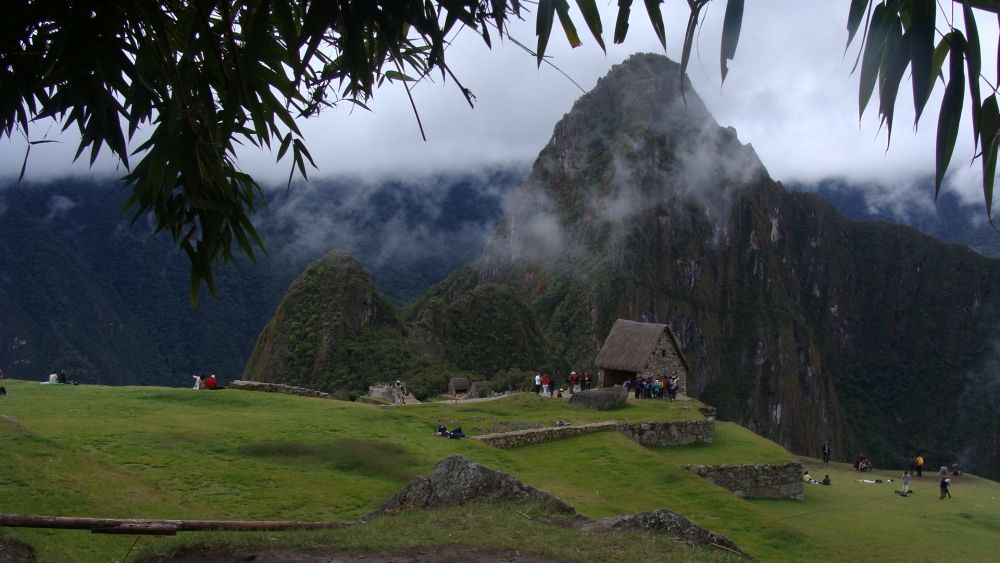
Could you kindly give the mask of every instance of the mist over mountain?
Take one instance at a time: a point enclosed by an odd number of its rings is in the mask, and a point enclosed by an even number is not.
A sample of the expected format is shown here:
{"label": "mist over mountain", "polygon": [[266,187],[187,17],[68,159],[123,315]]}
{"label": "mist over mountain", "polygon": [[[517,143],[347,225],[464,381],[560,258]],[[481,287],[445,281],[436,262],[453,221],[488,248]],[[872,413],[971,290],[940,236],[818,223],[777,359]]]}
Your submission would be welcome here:
{"label": "mist over mountain", "polygon": [[270,207],[256,222],[268,250],[255,267],[246,260],[217,271],[218,297],[215,301],[204,290],[197,310],[191,310],[188,292],[188,262],[165,235],[152,236],[152,223],[144,218],[129,228],[129,216],[118,215],[126,197],[115,182],[96,183],[77,180],[0,188],[0,367],[8,377],[42,380],[53,370],[67,369],[72,379],[90,383],[188,385],[192,373],[213,372],[225,380],[238,378],[260,332],[276,308],[289,284],[307,265],[332,249],[351,250],[392,302],[399,305],[422,293],[427,287],[478,256],[501,214],[505,200],[526,172],[515,166],[498,170],[391,181],[340,179],[269,191]]}

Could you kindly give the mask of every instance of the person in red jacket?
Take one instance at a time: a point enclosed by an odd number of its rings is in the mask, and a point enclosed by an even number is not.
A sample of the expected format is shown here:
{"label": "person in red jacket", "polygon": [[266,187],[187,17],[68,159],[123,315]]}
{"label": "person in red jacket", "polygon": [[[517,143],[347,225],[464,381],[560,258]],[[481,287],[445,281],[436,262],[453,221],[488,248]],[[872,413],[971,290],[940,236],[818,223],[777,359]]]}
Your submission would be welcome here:
{"label": "person in red jacket", "polygon": [[218,386],[217,381],[214,375],[211,375],[206,378],[205,383],[205,388],[211,390],[217,389]]}

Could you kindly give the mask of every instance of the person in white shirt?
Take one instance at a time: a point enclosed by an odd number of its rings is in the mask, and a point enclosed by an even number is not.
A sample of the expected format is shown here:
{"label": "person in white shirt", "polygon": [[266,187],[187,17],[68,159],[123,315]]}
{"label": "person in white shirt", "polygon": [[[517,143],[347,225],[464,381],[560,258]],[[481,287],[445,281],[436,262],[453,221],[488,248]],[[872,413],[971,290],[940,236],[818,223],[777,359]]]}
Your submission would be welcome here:
{"label": "person in white shirt", "polygon": [[540,374],[536,373],[535,378],[535,393],[540,395],[541,391],[541,385],[542,383]]}

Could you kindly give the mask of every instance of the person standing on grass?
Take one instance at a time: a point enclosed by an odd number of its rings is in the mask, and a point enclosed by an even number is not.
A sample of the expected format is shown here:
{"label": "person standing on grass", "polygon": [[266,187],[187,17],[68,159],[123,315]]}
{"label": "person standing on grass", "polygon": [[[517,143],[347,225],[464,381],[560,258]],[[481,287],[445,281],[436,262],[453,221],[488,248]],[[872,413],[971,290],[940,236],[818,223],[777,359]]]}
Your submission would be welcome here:
{"label": "person standing on grass", "polygon": [[925,461],[922,455],[918,455],[916,459],[916,463],[917,477],[922,477],[922,471]]}
{"label": "person standing on grass", "polygon": [[549,380],[548,376],[543,376],[541,380],[542,390],[542,394],[543,396],[547,395],[548,392]]}
{"label": "person standing on grass", "polygon": [[631,379],[626,379],[626,380],[623,385],[625,389],[626,393],[626,397],[627,397],[630,391],[632,386],[632,382]]}
{"label": "person standing on grass", "polygon": [[542,379],[540,374],[536,372],[535,379],[535,391],[536,395],[541,393],[542,383]]}
{"label": "person standing on grass", "polygon": [[902,493],[906,495],[909,491],[909,485],[911,480],[911,476],[908,470],[904,472],[901,478],[902,482]]}
{"label": "person standing on grass", "polygon": [[949,492],[950,484],[950,479],[946,477],[943,477],[940,482],[940,499],[944,499],[946,495],[951,499],[950,490]]}
{"label": "person standing on grass", "polygon": [[828,443],[829,442],[825,442],[822,448],[822,453],[823,463],[829,463],[830,459],[830,447]]}

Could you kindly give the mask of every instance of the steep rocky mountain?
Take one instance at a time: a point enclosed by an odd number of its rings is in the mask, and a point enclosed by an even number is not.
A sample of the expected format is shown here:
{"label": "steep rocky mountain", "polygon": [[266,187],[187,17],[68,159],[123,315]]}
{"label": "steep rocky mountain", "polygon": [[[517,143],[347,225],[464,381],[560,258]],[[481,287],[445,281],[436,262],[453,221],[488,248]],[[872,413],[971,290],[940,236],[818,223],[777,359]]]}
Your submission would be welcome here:
{"label": "steep rocky mountain", "polygon": [[8,377],[42,380],[50,371],[64,369],[78,382],[110,384],[190,385],[192,373],[215,372],[225,381],[240,377],[257,338],[295,276],[310,263],[335,248],[349,250],[372,272],[374,280],[393,303],[402,305],[478,256],[502,212],[503,203],[527,172],[516,167],[482,172],[380,182],[351,179],[321,181],[271,192],[269,211],[258,217],[258,227],[270,253],[252,267],[246,260],[217,272],[218,298],[213,301],[205,291],[196,311],[189,306],[187,260],[164,235],[153,236],[150,222],[142,220],[132,227],[119,212],[127,196],[116,183],[69,180],[42,185],[0,186],[0,367]]}
{"label": "steep rocky mountain", "polygon": [[[863,451],[879,464],[901,465],[907,456],[920,451],[935,464],[964,459],[983,474],[999,476],[997,438],[1000,401],[994,375],[987,375],[994,353],[1000,289],[1000,264],[960,245],[946,243],[899,224],[851,221],[818,195],[788,191],[771,179],[749,145],[740,144],[736,131],[718,126],[689,84],[681,97],[679,66],[660,55],[636,55],[616,67],[563,118],[512,200],[479,262],[457,272],[409,306],[404,314],[425,345],[452,363],[477,370],[475,359],[511,349],[524,350],[481,372],[507,367],[529,368],[543,358],[556,373],[589,367],[614,321],[619,318],[670,324],[693,367],[689,384],[695,395],[718,408],[720,418],[735,421],[799,453],[817,456],[824,440],[829,440],[838,459],[846,460]],[[514,345],[490,338],[470,338],[463,326],[483,334],[518,334]],[[494,328],[493,312],[501,304],[503,316]]]}
{"label": "steep rocky mountain", "polygon": [[343,251],[333,251],[307,267],[289,287],[275,313],[261,333],[243,374],[245,380],[282,383],[327,391],[342,399],[352,399],[364,392],[369,384],[381,381],[391,381],[405,374],[409,390],[420,398],[441,390],[446,384],[451,371],[440,358],[420,348],[414,340],[408,338],[393,305],[372,283],[369,272],[355,262],[353,256]]}
{"label": "steep rocky mountain", "polygon": [[828,200],[843,214],[854,220],[878,220],[908,225],[942,240],[964,244],[983,255],[993,258],[1000,258],[1000,233],[989,224],[982,199],[972,202],[965,201],[953,191],[943,191],[934,199],[934,178],[931,176],[918,181],[908,187],[894,189],[882,186],[860,185],[838,180],[826,180],[811,184],[796,183],[784,185],[790,191],[802,191],[815,193]]}

